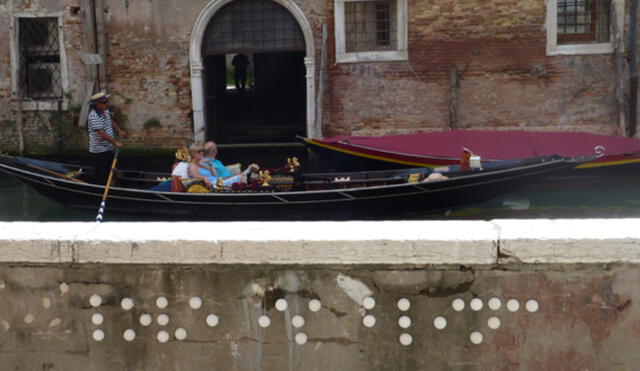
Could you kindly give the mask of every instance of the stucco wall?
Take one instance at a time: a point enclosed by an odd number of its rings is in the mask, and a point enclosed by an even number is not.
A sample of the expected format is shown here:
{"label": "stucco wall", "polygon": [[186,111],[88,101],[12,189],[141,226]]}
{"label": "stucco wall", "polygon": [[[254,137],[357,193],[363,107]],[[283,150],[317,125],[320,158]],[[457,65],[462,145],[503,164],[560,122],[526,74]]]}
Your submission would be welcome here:
{"label": "stucco wall", "polygon": [[0,368],[15,370],[289,370],[585,370],[634,370],[640,360],[635,343],[639,327],[640,237],[637,230],[638,219],[498,221],[483,222],[176,223],[0,223]]}

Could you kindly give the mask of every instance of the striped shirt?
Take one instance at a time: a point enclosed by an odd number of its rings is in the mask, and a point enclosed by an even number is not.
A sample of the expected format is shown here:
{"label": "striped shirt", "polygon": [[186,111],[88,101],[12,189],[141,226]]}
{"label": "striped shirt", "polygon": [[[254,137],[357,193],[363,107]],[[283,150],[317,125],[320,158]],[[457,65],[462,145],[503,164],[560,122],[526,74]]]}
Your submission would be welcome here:
{"label": "striped shirt", "polygon": [[114,134],[113,129],[110,112],[106,109],[103,113],[101,117],[94,108],[89,113],[88,119],[89,135],[89,153],[102,153],[113,149],[113,145],[107,140],[101,138],[97,132],[99,130],[103,130],[109,137],[113,138]]}

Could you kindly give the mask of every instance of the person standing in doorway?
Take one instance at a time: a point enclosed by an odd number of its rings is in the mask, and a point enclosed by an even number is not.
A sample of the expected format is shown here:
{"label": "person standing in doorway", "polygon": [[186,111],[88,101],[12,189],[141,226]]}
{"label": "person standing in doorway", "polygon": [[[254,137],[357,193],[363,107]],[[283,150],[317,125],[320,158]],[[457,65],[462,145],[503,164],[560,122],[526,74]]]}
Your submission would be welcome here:
{"label": "person standing in doorway", "polygon": [[234,79],[236,90],[243,93],[245,91],[247,76],[247,69],[249,65],[249,58],[245,54],[239,53],[234,56],[232,60],[232,64],[234,67]]}
{"label": "person standing in doorway", "polygon": [[92,158],[95,170],[95,182],[102,185],[106,184],[111,166],[114,156],[114,146],[119,148],[123,146],[121,142],[115,139],[114,132],[122,138],[126,135],[125,131],[120,128],[117,123],[112,117],[107,105],[109,101],[109,96],[103,92],[99,92],[91,97],[91,109],[88,117],[89,139],[89,151]]}

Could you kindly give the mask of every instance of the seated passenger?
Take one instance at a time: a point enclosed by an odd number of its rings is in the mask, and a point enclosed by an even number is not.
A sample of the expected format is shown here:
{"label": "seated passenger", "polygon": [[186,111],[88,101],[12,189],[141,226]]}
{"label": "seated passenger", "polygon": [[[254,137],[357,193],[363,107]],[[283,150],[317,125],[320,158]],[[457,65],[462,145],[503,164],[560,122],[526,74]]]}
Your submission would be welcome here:
{"label": "seated passenger", "polygon": [[[189,151],[191,158],[191,160],[188,165],[188,169],[187,174],[189,179],[197,179],[201,180],[206,184],[208,188],[212,189],[212,182],[207,175],[201,175],[200,172],[201,169],[205,169],[201,163],[203,159],[203,151],[202,147],[194,143],[189,147]],[[174,170],[174,171],[180,167],[180,163]],[[183,172],[182,167],[178,172]]]}
{"label": "seated passenger", "polygon": [[187,150],[182,146],[175,153],[176,161],[172,166],[171,181],[171,192],[185,192],[183,181],[189,178],[188,170],[188,166],[191,159]]}
{"label": "seated passenger", "polygon": [[217,153],[217,146],[215,142],[209,140],[204,147],[204,157],[201,163],[202,167],[198,170],[200,175],[208,177],[214,185],[220,178],[224,187],[231,187],[233,183],[246,183],[247,175],[250,171],[255,171],[259,170],[259,166],[255,164],[252,164],[239,174],[234,175],[229,169],[222,164],[222,162],[216,159]]}

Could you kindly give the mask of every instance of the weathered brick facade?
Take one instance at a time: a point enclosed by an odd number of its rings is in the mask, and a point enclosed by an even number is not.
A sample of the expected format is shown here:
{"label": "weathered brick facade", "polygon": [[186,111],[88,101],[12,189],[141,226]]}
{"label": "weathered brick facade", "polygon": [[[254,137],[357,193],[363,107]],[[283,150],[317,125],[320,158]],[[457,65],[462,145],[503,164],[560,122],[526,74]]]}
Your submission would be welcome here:
{"label": "weathered brick facade", "polygon": [[377,135],[448,129],[448,118],[451,70],[456,68],[458,75],[457,127],[462,128],[487,129],[582,130],[615,135],[617,128],[614,91],[615,66],[612,54],[579,56],[546,56],[545,2],[537,0],[509,1],[476,1],[468,3],[434,0],[435,1],[409,1],[409,61],[401,62],[335,65],[331,70],[330,126],[326,129],[328,133]]}
{"label": "weathered brick facade", "polygon": [[[324,96],[322,128],[324,135],[341,134],[379,135],[439,130],[450,128],[451,70],[457,71],[456,126],[460,128],[485,128],[551,130],[582,130],[607,134],[620,134],[615,94],[616,62],[614,53],[570,56],[548,56],[546,52],[545,2],[541,0],[479,0],[463,3],[446,0],[408,1],[408,61],[336,63],[334,24],[334,4],[332,0],[300,0],[293,2],[308,21],[314,44],[315,91],[319,91],[322,47],[322,23],[328,24],[328,77]],[[33,150],[53,148],[61,135],[68,146],[83,147],[85,130],[74,126],[84,93],[88,71],[76,52],[84,49],[82,0],[29,1],[12,0],[0,8],[0,29],[5,36],[0,41],[0,80],[0,150],[15,150],[18,146],[18,122],[22,121],[24,148]],[[193,104],[189,49],[194,23],[209,2],[189,0],[150,1],[105,1],[104,13],[108,54],[108,91],[113,94],[112,102],[122,113],[129,136],[128,145],[140,147],[172,147],[193,135]],[[69,108],[63,131],[57,129],[61,124],[46,111],[25,111],[18,116],[19,106],[12,95],[10,28],[17,13],[62,13],[62,31],[67,58]],[[153,118],[159,121],[160,127],[147,127],[143,124]]]}

